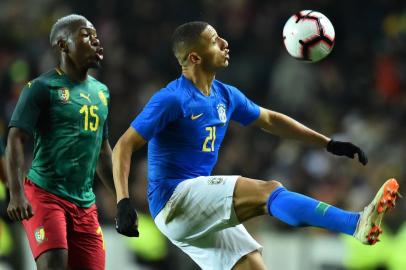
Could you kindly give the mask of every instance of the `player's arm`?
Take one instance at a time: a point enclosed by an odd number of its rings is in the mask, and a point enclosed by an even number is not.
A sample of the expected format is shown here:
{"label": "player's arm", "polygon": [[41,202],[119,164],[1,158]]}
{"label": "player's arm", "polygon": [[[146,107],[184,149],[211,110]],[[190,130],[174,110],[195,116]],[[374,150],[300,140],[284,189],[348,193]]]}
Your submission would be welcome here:
{"label": "player's arm", "polygon": [[23,182],[25,177],[24,154],[24,145],[29,137],[32,135],[37,125],[41,111],[49,106],[50,98],[47,85],[40,81],[36,80],[27,84],[22,91],[11,118],[9,125],[9,132],[6,153],[6,167],[8,174],[8,178],[10,198],[9,204],[7,210],[8,214],[12,220],[18,220],[29,219],[33,214],[31,206],[25,195],[23,187]]}
{"label": "player's arm", "polygon": [[10,196],[10,200],[7,211],[10,218],[15,221],[20,221],[24,219],[29,219],[33,214],[31,206],[25,196],[24,192],[23,183],[25,175],[24,166],[24,145],[30,136],[25,130],[15,127],[11,127],[9,131],[6,153],[7,157],[6,161],[6,165],[8,173],[8,180]]}
{"label": "player's arm", "polygon": [[283,138],[294,139],[299,140],[304,142],[322,147],[326,147],[330,140],[331,139],[307,127],[295,120],[283,114],[277,112],[262,108],[260,108],[260,114],[258,118],[254,124],[258,126],[264,130],[272,134]]}
{"label": "player's arm", "polygon": [[293,119],[283,114],[263,108],[260,108],[260,114],[254,124],[266,131],[280,137],[299,140],[303,142],[319,146],[324,147],[330,152],[336,155],[344,155],[351,158],[354,158],[355,154],[358,154],[358,158],[361,163],[365,165],[367,162],[366,154],[358,147],[348,142],[342,142],[333,140],[307,127]]}
{"label": "player's arm", "polygon": [[0,156],[0,181],[1,181],[6,185],[8,185],[7,182],[5,170],[5,161],[4,156]]}
{"label": "player's arm", "polygon": [[117,207],[116,230],[120,233],[127,236],[139,236],[138,229],[138,224],[136,211],[131,205],[129,198],[128,180],[130,169],[132,154],[143,146],[146,142],[144,139],[134,128],[130,127],[119,139],[113,150],[113,170],[114,182],[117,198]]}
{"label": "player's arm", "polygon": [[115,193],[114,183],[112,169],[112,150],[110,145],[108,139],[104,139],[102,143],[102,144],[98,161],[96,169],[96,171],[100,179],[106,188],[113,194]]}
{"label": "player's arm", "polygon": [[113,169],[114,183],[116,191],[117,198],[117,202],[125,198],[129,198],[128,181],[129,174],[132,155],[133,152],[141,148],[146,142],[138,132],[134,128],[130,127],[120,138],[115,146],[113,150]]}
{"label": "player's arm", "polygon": [[5,167],[4,150],[4,148],[1,142],[0,143],[0,181],[2,181],[5,185],[9,185],[7,183]]}

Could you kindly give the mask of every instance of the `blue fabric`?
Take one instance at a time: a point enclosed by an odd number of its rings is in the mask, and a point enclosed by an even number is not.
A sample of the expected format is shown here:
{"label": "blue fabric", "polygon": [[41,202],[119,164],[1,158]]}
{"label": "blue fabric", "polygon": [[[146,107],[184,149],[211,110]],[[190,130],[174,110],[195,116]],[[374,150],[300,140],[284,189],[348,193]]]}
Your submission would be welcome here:
{"label": "blue fabric", "polygon": [[353,236],[360,216],[359,213],[346,211],[340,209],[295,192],[291,192],[282,187],[279,187],[273,191],[268,200],[267,206],[269,214],[290,225],[298,227],[299,226],[312,226],[324,228],[331,231],[344,233]]}
{"label": "blue fabric", "polygon": [[230,120],[234,120],[244,125],[250,124],[259,117],[260,108],[246,97],[235,87],[213,80],[210,96],[206,96],[194,86],[192,82],[183,76],[181,76],[156,93],[150,100],[139,115],[134,120],[131,125],[148,143],[148,197],[151,214],[154,218],[166,203],[179,183],[187,179],[203,176],[209,176],[217,160],[219,150],[229,124]]}

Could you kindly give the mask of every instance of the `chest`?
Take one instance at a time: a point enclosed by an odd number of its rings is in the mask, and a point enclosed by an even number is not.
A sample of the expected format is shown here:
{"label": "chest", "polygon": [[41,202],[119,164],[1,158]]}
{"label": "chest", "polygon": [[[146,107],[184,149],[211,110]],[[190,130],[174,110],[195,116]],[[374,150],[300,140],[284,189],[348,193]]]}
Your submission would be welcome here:
{"label": "chest", "polygon": [[219,142],[223,139],[231,117],[232,109],[229,101],[225,97],[219,96],[207,98],[198,98],[188,101],[184,106],[183,116],[173,123],[172,130],[178,133],[178,134],[184,142],[193,142],[200,141],[204,142],[209,137],[211,141],[215,139]]}
{"label": "chest", "polygon": [[70,125],[79,127],[84,131],[97,131],[104,123],[107,117],[108,111],[108,95],[106,91],[87,86],[74,86],[70,87],[55,87],[50,90],[50,112],[49,117],[51,124],[55,127],[61,125]]}

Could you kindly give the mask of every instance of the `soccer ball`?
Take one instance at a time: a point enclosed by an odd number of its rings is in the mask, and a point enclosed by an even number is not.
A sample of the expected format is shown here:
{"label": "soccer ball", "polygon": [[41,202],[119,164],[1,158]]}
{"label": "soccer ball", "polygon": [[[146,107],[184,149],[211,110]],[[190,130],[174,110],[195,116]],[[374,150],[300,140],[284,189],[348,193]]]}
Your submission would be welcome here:
{"label": "soccer ball", "polygon": [[335,33],[333,25],[327,17],[322,14],[322,13],[310,10],[303,10],[290,17],[283,28],[283,38],[285,47],[290,55],[297,59],[309,62],[316,62],[327,56],[333,49],[335,38]]}

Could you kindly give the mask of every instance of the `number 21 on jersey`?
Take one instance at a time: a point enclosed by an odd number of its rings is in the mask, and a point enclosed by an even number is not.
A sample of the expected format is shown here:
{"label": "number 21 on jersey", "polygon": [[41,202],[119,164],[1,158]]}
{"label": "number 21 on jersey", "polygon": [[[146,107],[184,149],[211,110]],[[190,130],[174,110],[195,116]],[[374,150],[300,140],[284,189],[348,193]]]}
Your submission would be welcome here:
{"label": "number 21 on jersey", "polygon": [[216,127],[214,126],[210,127],[206,127],[205,130],[209,133],[205,140],[203,144],[202,151],[205,152],[214,152],[215,143],[216,135]]}
{"label": "number 21 on jersey", "polygon": [[99,124],[99,117],[97,114],[98,107],[95,105],[87,106],[89,105],[83,105],[79,112],[81,113],[79,114],[84,114],[84,130],[97,131]]}

